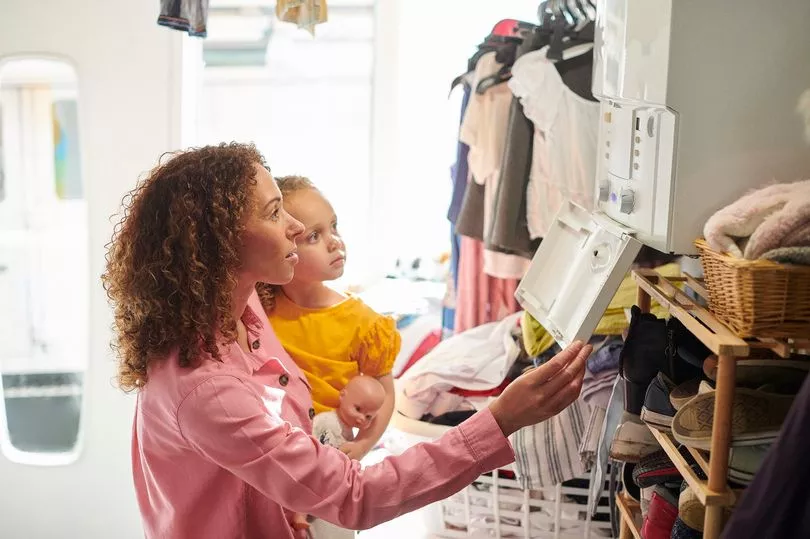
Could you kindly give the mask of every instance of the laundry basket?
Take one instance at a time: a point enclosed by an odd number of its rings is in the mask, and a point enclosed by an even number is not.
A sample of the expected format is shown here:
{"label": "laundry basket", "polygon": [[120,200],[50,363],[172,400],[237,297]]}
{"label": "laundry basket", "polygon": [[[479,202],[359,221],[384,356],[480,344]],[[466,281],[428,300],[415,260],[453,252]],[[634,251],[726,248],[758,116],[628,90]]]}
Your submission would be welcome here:
{"label": "laundry basket", "polygon": [[[603,520],[593,520],[587,511],[590,477],[577,478],[575,486],[558,485],[534,490],[524,490],[514,476],[514,469],[511,465],[479,477],[462,491],[434,505],[429,524],[431,533],[437,537],[478,539],[491,538],[574,539],[592,539],[612,536],[607,499],[609,494],[605,487],[601,491],[602,504],[596,510]],[[392,424],[397,430],[425,439],[436,439],[449,428],[410,419],[395,412]]]}

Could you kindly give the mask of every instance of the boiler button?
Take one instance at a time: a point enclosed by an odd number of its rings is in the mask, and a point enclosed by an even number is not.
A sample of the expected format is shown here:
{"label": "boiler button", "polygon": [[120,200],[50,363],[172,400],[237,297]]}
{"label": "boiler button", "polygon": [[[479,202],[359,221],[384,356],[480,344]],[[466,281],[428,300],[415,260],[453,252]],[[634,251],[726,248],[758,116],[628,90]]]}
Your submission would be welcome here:
{"label": "boiler button", "polygon": [[622,189],[620,196],[620,209],[619,207],[621,213],[629,214],[633,211],[635,202],[634,197],[634,192],[629,189]]}
{"label": "boiler button", "polygon": [[655,132],[654,129],[655,125],[654,124],[654,119],[653,117],[649,117],[647,123],[647,133],[649,137],[653,137]]}

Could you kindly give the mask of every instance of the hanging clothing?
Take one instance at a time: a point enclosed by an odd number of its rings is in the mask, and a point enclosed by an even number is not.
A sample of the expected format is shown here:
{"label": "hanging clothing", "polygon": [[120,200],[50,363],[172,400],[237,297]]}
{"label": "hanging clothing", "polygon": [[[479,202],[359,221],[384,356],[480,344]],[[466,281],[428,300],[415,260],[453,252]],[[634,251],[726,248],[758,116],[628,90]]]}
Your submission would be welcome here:
{"label": "hanging clothing", "polygon": [[[527,258],[531,258],[539,245],[539,240],[533,241],[529,234],[527,216],[526,192],[528,185],[531,167],[533,128],[531,121],[526,117],[519,99],[512,95],[505,144],[500,167],[500,175],[494,199],[493,217],[486,235],[485,247],[489,249],[507,249]],[[518,46],[516,53],[517,58],[537,48],[533,40],[528,38]]]}
{"label": "hanging clothing", "polygon": [[517,279],[500,279],[486,274],[483,270],[483,243],[474,239],[462,236],[460,243],[460,255],[458,275],[458,286],[456,290],[456,315],[454,324],[456,334],[477,326],[502,319],[506,316],[519,310],[519,305],[514,295],[519,283]]}
{"label": "hanging clothing", "polygon": [[606,409],[595,406],[590,406],[591,412],[579,450],[581,460],[585,469],[591,469],[595,463],[602,429],[605,421]]}
{"label": "hanging clothing", "polygon": [[[449,336],[454,333],[455,323],[455,316],[456,292],[458,285],[458,269],[460,257],[460,238],[455,229],[455,225],[459,214],[466,190],[468,178],[468,158],[469,146],[458,140],[456,147],[456,158],[450,172],[452,187],[451,203],[448,209],[448,219],[450,223],[450,233],[451,245],[450,264],[446,296],[443,304],[442,323],[442,329],[445,336]],[[459,129],[469,101],[470,87],[465,85],[459,118]]]}
{"label": "hanging clothing", "polygon": [[[451,202],[448,211],[448,220],[455,225],[459,216],[467,187],[469,171],[468,162],[469,146],[460,140],[456,144],[456,158],[454,163],[451,168],[452,193],[451,198]],[[464,117],[469,102],[471,89],[465,84],[459,119],[459,130]]]}
{"label": "hanging clothing", "polygon": [[[512,96],[506,84],[498,84],[488,89],[484,94],[472,93],[461,125],[460,140],[469,146],[468,163],[474,181],[484,186],[482,234],[484,241],[494,219],[495,197],[497,192],[501,165],[507,131]],[[529,261],[524,257],[487,250],[484,254],[484,271],[489,275],[506,279],[521,279],[528,267]],[[490,52],[481,56],[477,63],[472,82],[472,89],[476,88],[481,80],[497,72],[502,66],[496,59],[496,52]]]}
{"label": "hanging clothing", "polygon": [[160,5],[160,13],[157,22],[159,25],[186,32],[191,36],[203,38],[207,36],[207,19],[209,4],[209,0],[161,0]]}
{"label": "hanging clothing", "polygon": [[293,22],[300,28],[307,30],[310,34],[314,36],[316,25],[327,21],[328,17],[328,10],[326,0],[278,0],[276,4],[276,14],[279,20],[286,22]]}
{"label": "hanging clothing", "polygon": [[[596,160],[599,114],[599,104],[585,99],[567,87],[554,64],[547,59],[545,48],[525,54],[517,59],[512,69],[513,76],[507,85],[521,101],[526,115],[534,125],[532,166],[527,194],[527,221],[531,238],[543,237],[548,231],[555,216],[565,200],[571,200],[588,210],[592,210],[595,190]],[[571,58],[582,52],[577,46],[565,51]]]}
{"label": "hanging clothing", "polygon": [[480,242],[484,241],[484,224],[485,186],[471,179],[468,174],[467,184],[456,221],[456,231],[459,235],[474,239]]}

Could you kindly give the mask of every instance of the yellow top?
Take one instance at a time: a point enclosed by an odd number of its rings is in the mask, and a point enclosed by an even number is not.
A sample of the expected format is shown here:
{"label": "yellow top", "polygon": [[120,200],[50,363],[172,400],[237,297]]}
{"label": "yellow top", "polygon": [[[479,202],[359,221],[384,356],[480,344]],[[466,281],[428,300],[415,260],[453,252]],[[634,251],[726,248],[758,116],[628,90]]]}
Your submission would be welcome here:
{"label": "yellow top", "polygon": [[353,295],[333,306],[320,309],[308,309],[294,303],[280,291],[276,295],[274,308],[269,318],[272,328],[283,346],[306,376],[312,390],[312,398],[316,413],[333,410],[339,405],[339,394],[351,378],[360,374],[377,377],[390,374],[401,345],[401,339],[392,318],[378,314]]}

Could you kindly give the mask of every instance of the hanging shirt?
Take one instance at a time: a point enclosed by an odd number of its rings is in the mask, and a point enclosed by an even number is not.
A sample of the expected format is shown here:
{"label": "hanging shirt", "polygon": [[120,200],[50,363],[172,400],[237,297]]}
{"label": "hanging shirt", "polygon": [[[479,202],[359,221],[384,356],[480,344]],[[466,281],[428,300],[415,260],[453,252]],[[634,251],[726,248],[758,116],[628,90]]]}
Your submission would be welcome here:
{"label": "hanging shirt", "polygon": [[[491,230],[500,173],[501,162],[507,133],[512,95],[505,83],[490,87],[484,94],[478,94],[475,90],[481,80],[496,73],[502,66],[496,59],[496,52],[490,52],[481,56],[477,63],[472,82],[472,92],[460,130],[460,141],[469,146],[468,162],[473,181],[484,186],[483,230],[486,235]],[[484,254],[484,271],[491,276],[506,279],[519,279],[523,277],[530,261],[523,257],[486,250]]]}
{"label": "hanging shirt", "polygon": [[343,301],[330,307],[319,309],[308,309],[295,304],[282,292],[277,292],[274,309],[269,318],[279,340],[298,366],[305,374],[312,389],[312,398],[316,414],[336,409],[339,404],[340,392],[352,378],[360,374],[377,378],[391,373],[393,365],[401,346],[401,340],[393,318],[378,314],[355,296],[350,295]]}
{"label": "hanging shirt", "polygon": [[[594,208],[597,142],[598,138],[599,104],[581,97],[566,86],[554,64],[546,58],[546,48],[526,54],[517,59],[512,69],[513,76],[508,85],[516,97],[520,99],[526,115],[534,125],[533,156],[529,185],[527,189],[527,218],[530,235],[534,238],[545,236],[554,218],[565,200],[570,200],[589,210]],[[567,53],[573,57],[578,52],[570,48]]]}

